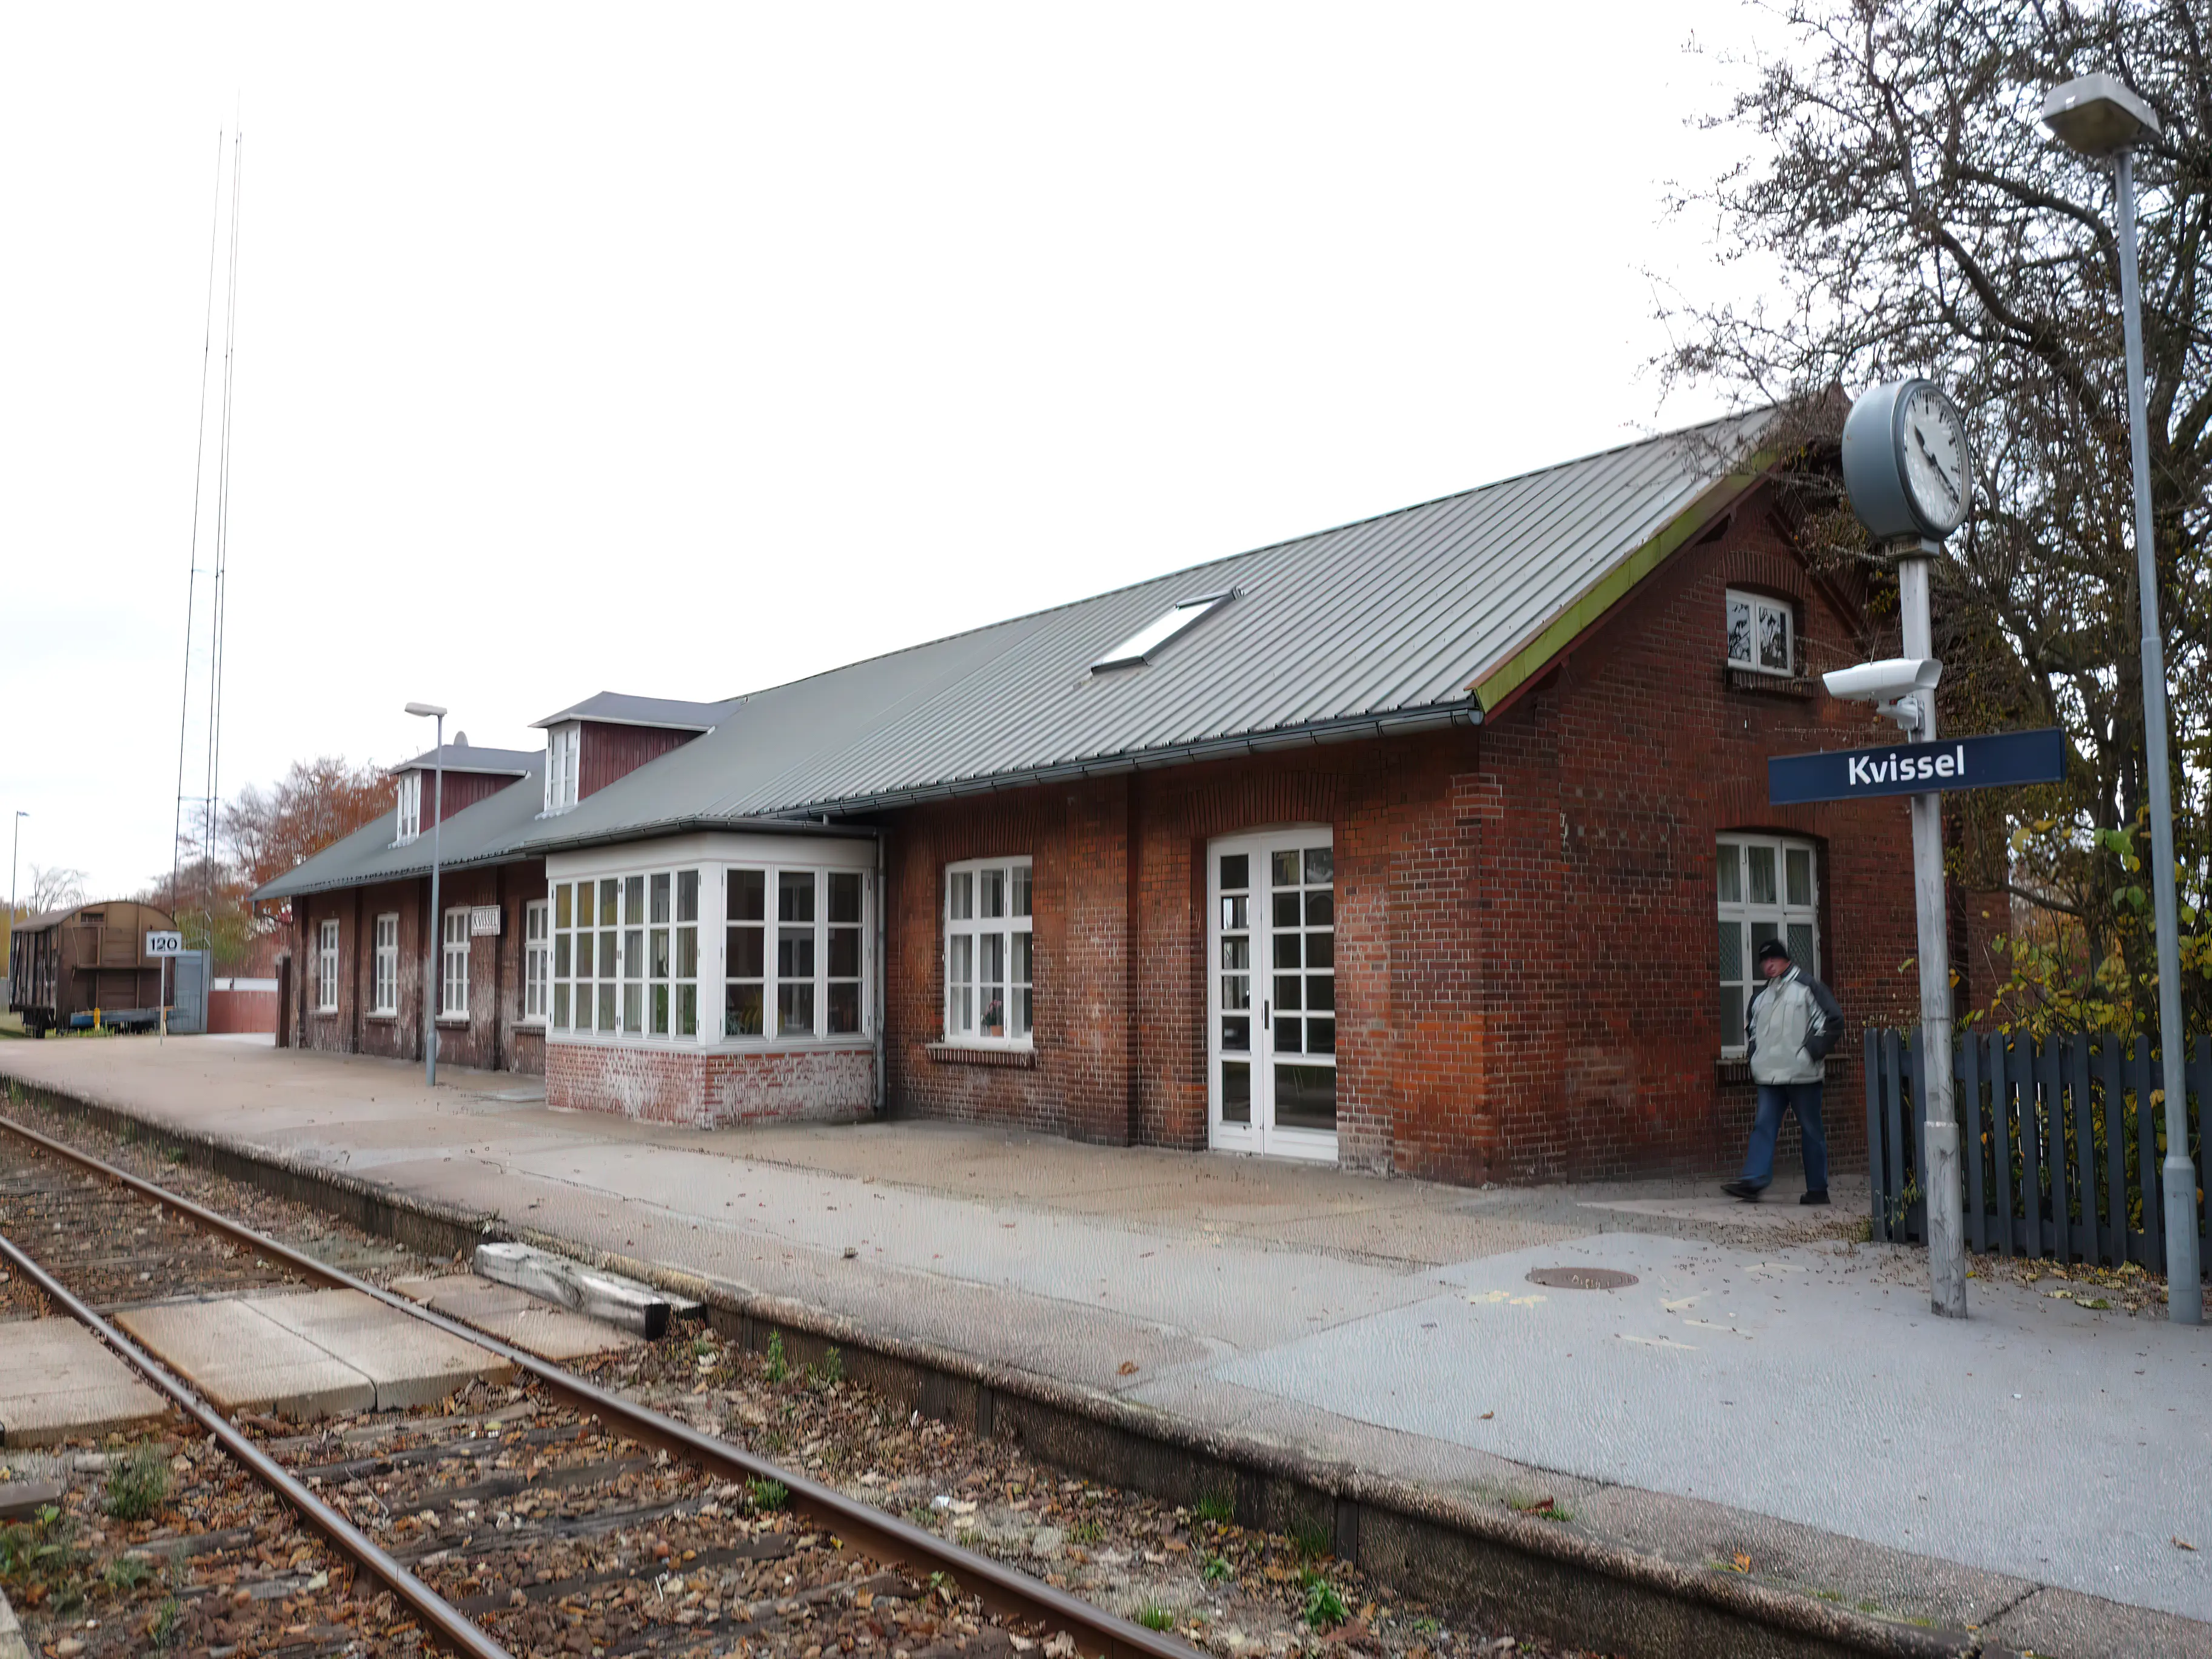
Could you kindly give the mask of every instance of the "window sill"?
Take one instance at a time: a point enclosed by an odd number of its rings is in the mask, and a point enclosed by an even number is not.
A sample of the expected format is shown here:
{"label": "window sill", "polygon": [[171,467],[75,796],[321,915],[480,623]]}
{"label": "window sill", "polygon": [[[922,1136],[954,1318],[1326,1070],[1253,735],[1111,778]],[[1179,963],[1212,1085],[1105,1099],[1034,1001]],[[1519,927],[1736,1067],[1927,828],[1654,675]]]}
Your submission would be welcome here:
{"label": "window sill", "polygon": [[1723,1085],[1752,1084],[1753,1079],[1747,1058],[1723,1054],[1717,1059],[1715,1064],[1716,1082]]}
{"label": "window sill", "polygon": [[1815,682],[1808,676],[1778,674],[1729,664],[1723,667],[1724,683],[1729,690],[1809,701],[1816,696]]}
{"label": "window sill", "polygon": [[314,1018],[333,1019],[338,1017],[341,1011],[334,1007],[319,1007],[310,1012]]}
{"label": "window sill", "polygon": [[362,1017],[366,1023],[397,1025],[399,1018],[397,1011],[383,1011],[367,1013]]}
{"label": "window sill", "polygon": [[990,1046],[940,1042],[925,1044],[925,1054],[933,1063],[1032,1069],[1036,1063],[1035,1047]]}
{"label": "window sill", "polygon": [[542,1018],[525,1018],[517,1021],[513,1029],[518,1033],[533,1033],[542,1035],[546,1031],[546,1022]]}
{"label": "window sill", "polygon": [[434,1022],[435,1026],[441,1029],[468,1029],[471,1024],[470,1017],[465,1014],[447,1016],[443,1015],[437,1017]]}

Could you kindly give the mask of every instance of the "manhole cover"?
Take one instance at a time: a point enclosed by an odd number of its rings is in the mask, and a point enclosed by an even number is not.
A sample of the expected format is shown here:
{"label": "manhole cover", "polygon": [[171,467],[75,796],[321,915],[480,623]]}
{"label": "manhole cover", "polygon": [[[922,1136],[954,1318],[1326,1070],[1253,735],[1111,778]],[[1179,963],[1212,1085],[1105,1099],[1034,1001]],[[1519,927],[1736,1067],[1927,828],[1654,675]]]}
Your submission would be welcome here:
{"label": "manhole cover", "polygon": [[1639,1282],[1636,1275],[1618,1270],[1591,1267],[1554,1267],[1534,1269],[1527,1275],[1528,1282],[1555,1288],[1585,1290],[1610,1290],[1628,1287]]}

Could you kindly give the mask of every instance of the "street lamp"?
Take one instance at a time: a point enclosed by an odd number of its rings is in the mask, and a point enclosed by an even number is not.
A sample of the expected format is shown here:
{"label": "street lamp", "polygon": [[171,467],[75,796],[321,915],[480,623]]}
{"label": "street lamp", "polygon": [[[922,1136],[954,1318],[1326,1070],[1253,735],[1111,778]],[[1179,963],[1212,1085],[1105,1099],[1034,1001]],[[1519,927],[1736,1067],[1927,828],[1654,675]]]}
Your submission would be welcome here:
{"label": "street lamp", "polygon": [[2201,1322],[2196,1172],[2188,1149],[2176,889],[2168,752],[2168,723],[2151,501],[2137,262],[2137,230],[2132,168],[2135,145],[2161,131],[2155,112],[2115,76],[2100,71],[2051,89],[2043,104],[2042,120],[2060,140],[2086,158],[2111,158],[2114,165],[2127,398],[2135,503],[2146,751],[2152,836],[2152,877],[2167,1149],[2163,1170],[2169,1317],[2175,1323]]}
{"label": "street lamp", "polygon": [[410,701],[404,711],[412,716],[434,719],[436,738],[434,752],[434,791],[433,806],[433,862],[431,878],[429,926],[426,931],[422,1023],[426,1086],[436,1086],[436,996],[440,982],[435,973],[441,936],[442,920],[440,905],[440,833],[442,813],[442,721],[447,712],[445,707]]}

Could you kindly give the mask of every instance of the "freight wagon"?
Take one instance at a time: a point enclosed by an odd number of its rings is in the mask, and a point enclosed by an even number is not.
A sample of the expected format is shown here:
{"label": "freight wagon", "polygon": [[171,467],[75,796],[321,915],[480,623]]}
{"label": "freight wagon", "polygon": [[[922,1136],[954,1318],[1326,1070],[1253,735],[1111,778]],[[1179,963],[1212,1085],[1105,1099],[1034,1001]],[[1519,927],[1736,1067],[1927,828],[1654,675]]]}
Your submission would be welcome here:
{"label": "freight wagon", "polygon": [[145,954],[146,933],[175,929],[171,915],[157,907],[133,901],[113,901],[50,912],[22,920],[13,928],[9,977],[9,1010],[21,1013],[27,1033],[42,1037],[54,1029],[88,1029],[96,1024],[125,1030],[149,1030],[158,1027],[163,988],[163,963]]}

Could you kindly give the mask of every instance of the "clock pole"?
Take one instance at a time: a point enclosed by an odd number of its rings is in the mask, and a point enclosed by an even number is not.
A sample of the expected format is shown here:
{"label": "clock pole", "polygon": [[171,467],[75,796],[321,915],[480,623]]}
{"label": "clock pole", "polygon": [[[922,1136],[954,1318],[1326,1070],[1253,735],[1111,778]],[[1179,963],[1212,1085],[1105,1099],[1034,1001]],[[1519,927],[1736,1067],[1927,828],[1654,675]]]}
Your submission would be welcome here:
{"label": "clock pole", "polygon": [[[1910,805],[1917,918],[1923,1085],[1925,1098],[1925,1199],[1932,1310],[1941,1317],[1967,1317],[1960,1156],[1961,1139],[1954,1087],[1951,993],[1940,793],[1913,794]],[[1922,537],[1895,543],[1903,653],[1907,659],[1932,659],[1931,565],[1941,544]],[[1917,695],[1918,717],[1909,739],[1914,744],[1932,743],[1937,735],[1933,692]]]}
{"label": "clock pole", "polygon": [[[1924,380],[1906,379],[1874,388],[1855,401],[1842,435],[1841,464],[1851,508],[1874,539],[1893,556],[1898,574],[1903,659],[1824,676],[1832,695],[1869,698],[1917,744],[1933,744],[1938,732],[1933,692],[1942,665],[1932,658],[1931,569],[1947,537],[1964,521],[1972,501],[1972,464],[1962,420],[1941,388]],[[1917,1175],[1925,1206],[1932,1311],[1942,1317],[1967,1317],[1961,1173],[1961,1134],[1954,1090],[1952,1006],[1940,793],[1931,790],[1910,798],[1921,1012],[1919,1052],[1924,1123]],[[1910,669],[1910,677],[1883,673]]]}

